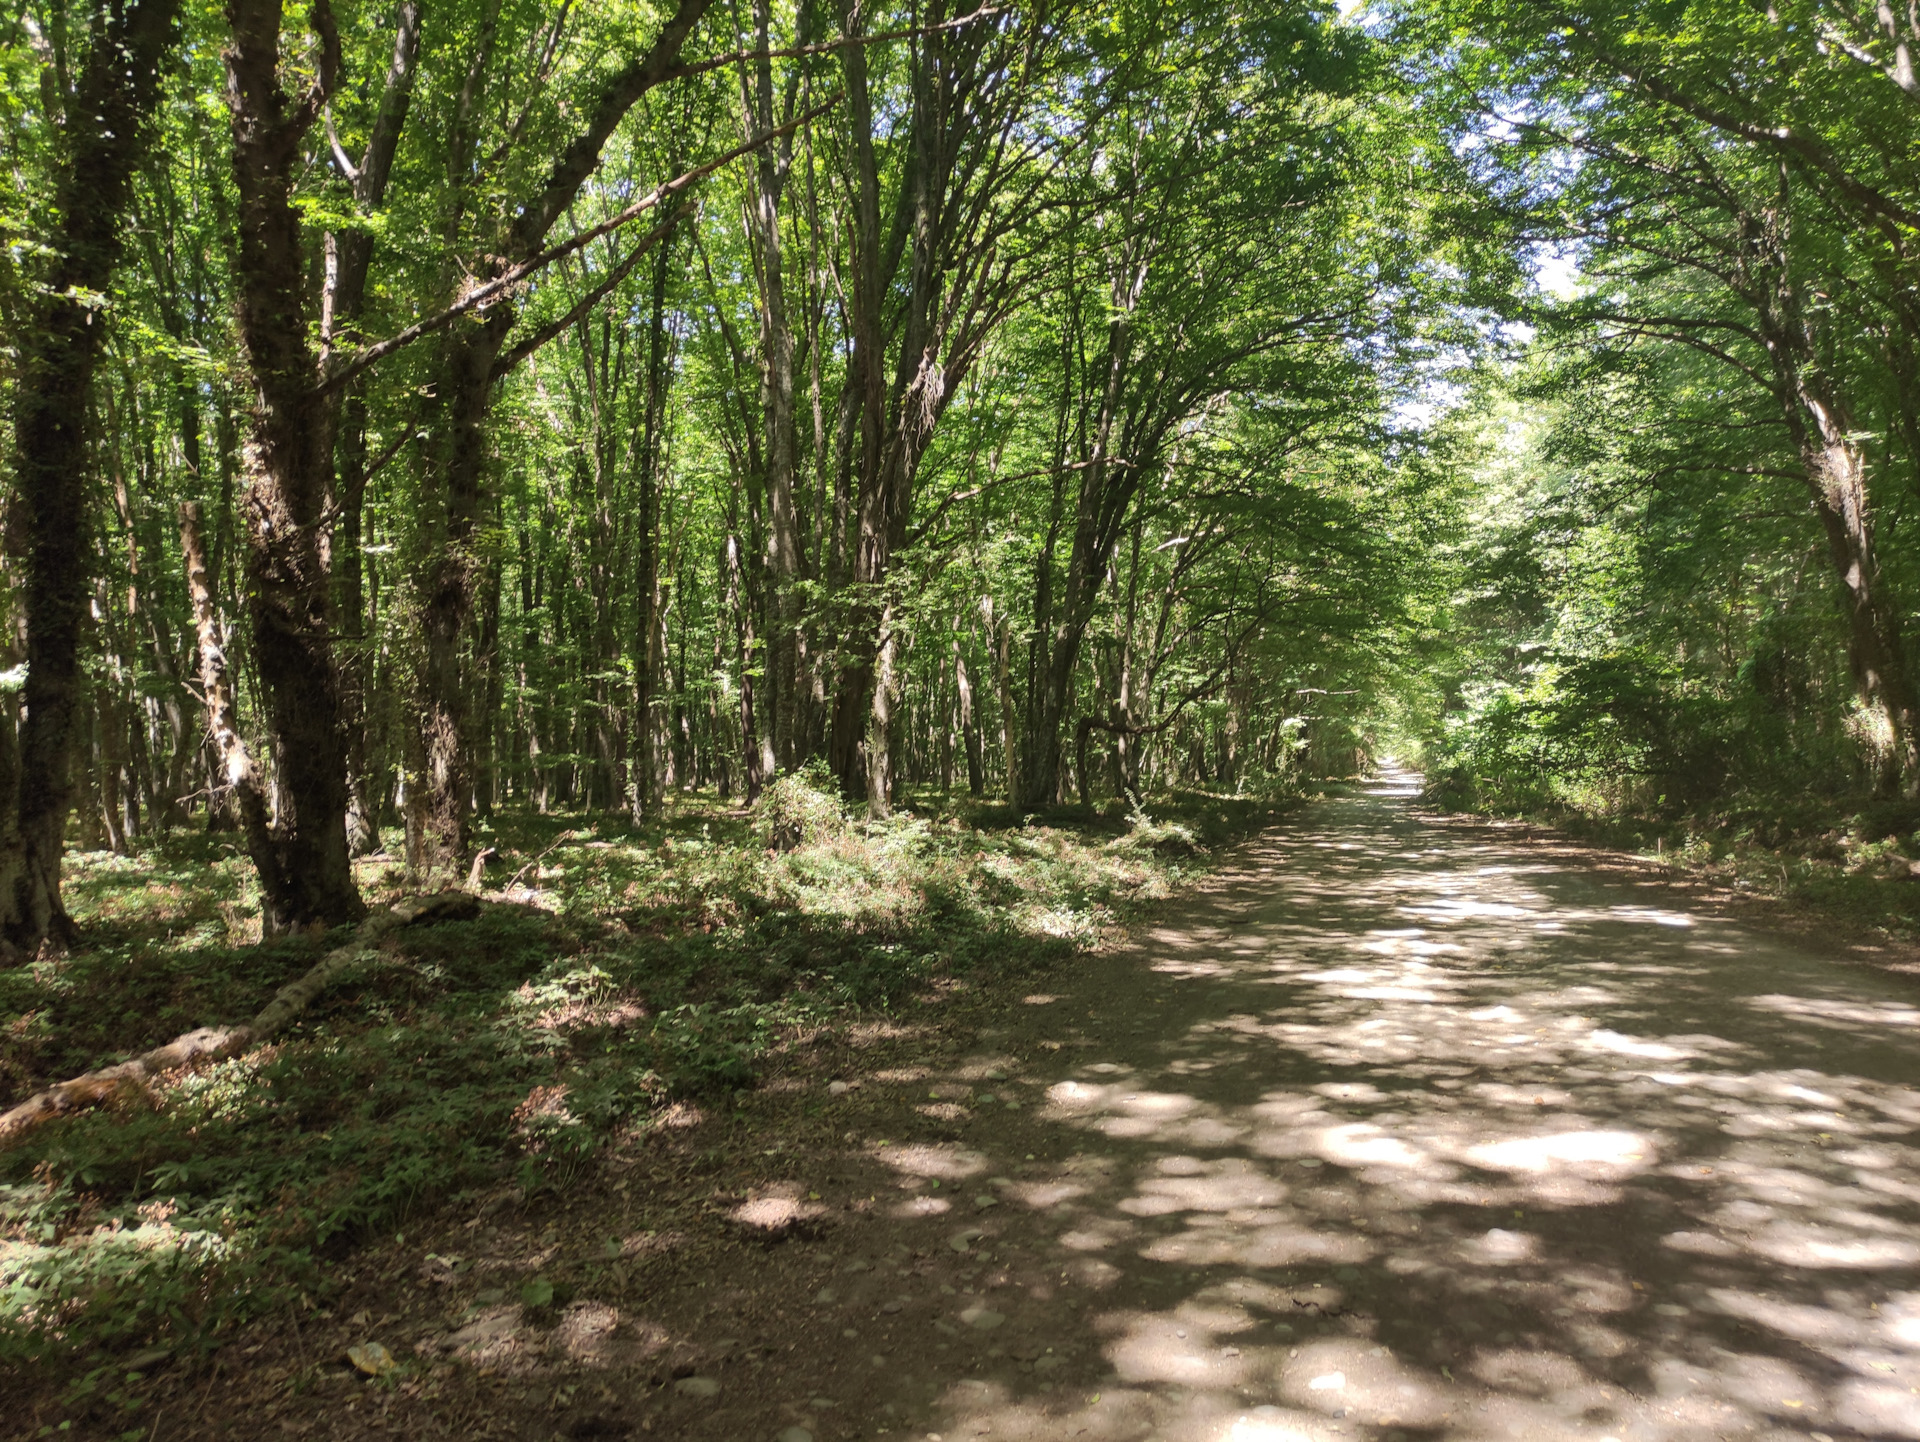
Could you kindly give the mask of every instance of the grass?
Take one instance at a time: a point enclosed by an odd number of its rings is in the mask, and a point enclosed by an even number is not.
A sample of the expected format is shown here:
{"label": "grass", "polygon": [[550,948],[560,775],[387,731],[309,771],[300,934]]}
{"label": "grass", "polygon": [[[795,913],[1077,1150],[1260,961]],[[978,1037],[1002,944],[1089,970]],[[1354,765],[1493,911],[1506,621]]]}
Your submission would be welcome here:
{"label": "grass", "polygon": [[[477,920],[393,932],[380,959],[334,989],[268,1046],[168,1082],[117,1107],[48,1126],[0,1158],[0,1374],[53,1367],[110,1412],[119,1380],[157,1350],[205,1351],[245,1317],[326,1293],[327,1260],[449,1201],[507,1185],[527,1196],[574,1185],[608,1143],[635,1135],[677,1098],[739,1094],[786,1045],[828,1021],[936,996],[943,979],[983,971],[1034,971],[1098,944],[1209,865],[1211,849],[1270,820],[1271,802],[1189,795],[1154,804],[1154,814],[1069,809],[1027,818],[990,805],[925,798],[889,822],[865,824],[798,777],[775,788],[754,813],[684,796],[663,823],[641,831],[603,817],[500,814],[485,839],[499,851],[487,885],[521,881]],[[260,944],[250,875],[231,838],[178,835],[129,856],[74,856],[67,896],[88,941],[71,955],[0,973],[0,1082],[10,1097],[137,1052],[193,1026],[242,1019],[318,956],[324,937]],[[404,882],[396,866],[374,860],[360,878],[371,902],[391,901]]]}

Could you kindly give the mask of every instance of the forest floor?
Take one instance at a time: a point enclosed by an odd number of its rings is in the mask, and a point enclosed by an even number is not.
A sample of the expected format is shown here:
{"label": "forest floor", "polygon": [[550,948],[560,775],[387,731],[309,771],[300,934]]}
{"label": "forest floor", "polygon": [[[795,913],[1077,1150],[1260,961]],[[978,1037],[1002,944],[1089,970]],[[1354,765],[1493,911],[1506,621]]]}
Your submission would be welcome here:
{"label": "forest floor", "polygon": [[[853,1437],[1204,1442],[1920,1438],[1920,964],[1882,940],[1780,925],[1753,903],[1684,889],[1643,867],[1513,827],[1419,815],[1410,784],[1389,780],[1313,805],[1244,846],[1195,892],[1164,905],[1128,946],[1064,958],[1026,977],[977,979],[785,1050],[761,1087],[726,1104],[687,1102],[547,1190],[494,1189],[333,1261],[329,1303],[261,1318],[195,1367],[161,1365],[143,1380],[138,1434],[152,1439],[294,1437],[680,1438],[834,1442]],[[391,1368],[369,1379],[346,1356],[374,1342]]]}

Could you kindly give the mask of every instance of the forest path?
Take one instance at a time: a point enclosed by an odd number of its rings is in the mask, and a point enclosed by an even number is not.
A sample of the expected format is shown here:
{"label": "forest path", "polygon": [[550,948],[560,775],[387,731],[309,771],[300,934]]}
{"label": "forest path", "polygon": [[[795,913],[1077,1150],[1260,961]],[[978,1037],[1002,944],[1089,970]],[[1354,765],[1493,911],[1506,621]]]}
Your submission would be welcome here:
{"label": "forest path", "polygon": [[[893,1337],[866,1397],[799,1418],[821,1436],[1284,1442],[1318,1439],[1920,1438],[1920,988],[1911,980],[1720,915],[1653,879],[1597,869],[1589,857],[1506,841],[1499,829],[1422,820],[1410,777],[1389,777],[1268,833],[1123,952],[1077,966],[1078,994],[1029,998],[1028,1014],[1073,1022],[1022,1126],[972,1125],[965,1146],[897,1148],[893,1164],[904,1181],[945,1179],[893,1209],[937,1259],[961,1220],[986,1230],[940,1289],[927,1331]],[[871,1247],[910,1321],[928,1271]],[[849,1312],[875,1284],[867,1260],[848,1254]],[[1021,1052],[1018,1024],[967,1070]]]}
{"label": "forest path", "polygon": [[[1920,1439],[1920,981],[1829,943],[1764,929],[1593,852],[1415,812],[1413,778],[1394,776],[1303,810],[1251,842],[1123,949],[1074,959],[1037,982],[993,976],[898,1026],[866,1026],[867,1040],[798,1050],[744,1111],[662,1128],[600,1179],[398,1239],[343,1264],[333,1312],[296,1330],[267,1319],[209,1381],[183,1375],[159,1442],[272,1435],[673,1439],[677,1442],[977,1442],[1705,1442],[1709,1439]],[[400,1389],[367,1385],[341,1359],[364,1336],[414,1348]],[[578,1284],[565,1306],[523,1308],[522,1283],[554,1268]]]}

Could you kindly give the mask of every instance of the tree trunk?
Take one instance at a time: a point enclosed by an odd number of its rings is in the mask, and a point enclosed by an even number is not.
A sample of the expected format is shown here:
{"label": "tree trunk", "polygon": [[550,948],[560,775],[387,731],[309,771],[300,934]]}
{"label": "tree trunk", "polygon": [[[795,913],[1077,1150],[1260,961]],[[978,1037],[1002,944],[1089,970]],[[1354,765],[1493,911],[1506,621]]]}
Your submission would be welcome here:
{"label": "tree trunk", "polygon": [[52,251],[31,321],[20,336],[14,413],[17,498],[25,521],[27,666],[16,792],[0,810],[0,943],[29,953],[49,939],[64,944],[73,933],[60,896],[61,851],[71,801],[72,735],[82,682],[78,647],[87,610],[87,403],[106,325],[85,296],[109,292],[120,250],[131,175],[141,159],[163,60],[173,44],[178,0],[135,0],[123,8],[100,6],[93,13],[88,54],[58,130],[59,173],[54,187]]}
{"label": "tree trunk", "polygon": [[[1108,324],[1101,374],[1102,383],[1085,458],[1077,473],[1073,536],[1067,571],[1051,623],[1051,634],[1028,701],[1029,719],[1022,805],[1049,805],[1061,793],[1062,730],[1073,701],[1073,685],[1081,648],[1118,535],[1118,530],[1135,491],[1142,457],[1126,457],[1116,464],[1110,450],[1121,417],[1125,384],[1132,353],[1132,314],[1144,285],[1144,271],[1118,271],[1111,287],[1115,311]],[[1084,772],[1085,732],[1077,744]],[[1082,774],[1083,796],[1088,783]]]}
{"label": "tree trunk", "polygon": [[[333,533],[333,559],[338,574],[338,601],[344,647],[341,669],[342,722],[346,732],[349,848],[353,856],[374,853],[381,845],[369,772],[366,703],[373,665],[367,647],[362,545],[366,489],[368,408],[362,379],[351,384],[342,398],[336,491],[339,520]],[[368,215],[382,207],[408,114],[420,46],[421,0],[402,0],[396,15],[394,49],[366,147],[356,165],[337,153],[335,162],[349,182],[357,209]],[[360,330],[375,241],[371,230],[355,229],[327,236],[329,280],[323,296],[323,334],[354,344],[365,339]]]}
{"label": "tree trunk", "polygon": [[975,796],[981,795],[984,788],[984,778],[982,737],[963,645],[963,617],[956,617],[953,651],[957,716],[965,753],[969,793]]}
{"label": "tree trunk", "polygon": [[[791,162],[791,138],[758,149],[746,213],[760,295],[760,347],[763,447],[768,530],[765,553],[768,593],[768,631],[765,641],[765,691],[760,700],[774,765],[792,765],[796,761],[794,736],[799,714],[799,596],[794,588],[805,567],[793,494],[795,477],[794,338],[786,295],[780,209]],[[751,132],[769,136],[775,129],[771,50],[771,0],[753,0],[755,58],[748,94]],[[802,5],[800,45],[807,43],[806,24],[814,9]],[[786,109],[791,114],[794,100],[790,92]]]}
{"label": "tree trunk", "polygon": [[1920,790],[1920,716],[1906,660],[1900,613],[1886,593],[1877,555],[1868,507],[1864,458],[1836,406],[1818,397],[1807,397],[1803,388],[1803,403],[1816,424],[1803,438],[1803,458],[1810,490],[1827,539],[1830,558],[1840,581],[1849,634],[1849,662],[1860,702],[1883,719],[1888,729],[1887,748],[1881,759],[1875,788],[1884,794]]}
{"label": "tree trunk", "polygon": [[847,654],[837,679],[832,722],[830,761],[844,795],[874,798],[869,731],[873,706],[873,681],[882,609],[873,593],[884,578],[890,558],[889,491],[883,479],[886,432],[886,387],[882,306],[883,239],[880,224],[880,187],[865,44],[859,43],[863,22],[860,0],[842,0],[842,28],[850,43],[842,50],[852,167],[851,287],[848,298],[849,355],[845,385],[849,396],[851,491],[846,547],[854,603],[847,608],[844,637]]}
{"label": "tree trunk", "polygon": [[659,608],[659,505],[663,468],[665,418],[671,374],[666,306],[673,246],[671,236],[655,251],[651,278],[648,347],[641,443],[637,458],[635,685],[631,778],[631,815],[636,826],[654,818],[659,812],[659,721],[655,714],[655,691],[665,648]]}
{"label": "tree trunk", "polygon": [[898,686],[896,666],[899,641],[897,608],[890,603],[882,612],[878,645],[876,649],[866,750],[866,773],[869,816],[882,819],[890,815],[898,784],[895,756],[895,706],[898,699]]}
{"label": "tree trunk", "polygon": [[1010,678],[1012,643],[1011,621],[1003,615],[996,618],[991,597],[982,597],[981,608],[994,663],[994,675],[1004,775],[1005,794],[1009,804],[1017,804],[1020,762],[1016,743],[1014,698]]}
{"label": "tree trunk", "polygon": [[745,801],[750,804],[757,800],[765,781],[764,762],[756,715],[756,700],[752,669],[755,640],[751,606],[744,591],[741,560],[741,547],[737,536],[730,532],[724,540],[725,589],[723,614],[732,613],[736,628],[742,768]]}
{"label": "tree trunk", "polygon": [[339,51],[324,0],[312,12],[323,39],[318,77],[297,101],[284,93],[280,73],[282,0],[231,0],[232,43],[226,53],[238,213],[238,320],[255,392],[255,409],[243,459],[249,614],[255,658],[268,714],[278,801],[273,840],[278,873],[263,873],[263,925],[268,935],[315,923],[330,925],[358,919],[365,911],[353,879],[346,832],[347,750],[333,640],[333,602],[326,535],[332,486],[335,408],[314,393],[325,363],[312,352],[305,318],[306,274],[299,214],[292,202],[293,179],[305,136],[333,78]]}
{"label": "tree trunk", "polygon": [[[518,315],[512,300],[504,297],[478,311],[476,321],[446,331],[435,371],[434,428],[440,441],[428,454],[423,506],[423,649],[415,691],[422,728],[421,764],[408,783],[426,793],[415,814],[423,833],[409,842],[426,866],[462,863],[469,847],[468,816],[471,776],[467,706],[459,649],[475,601],[480,565],[479,544],[490,452],[486,424],[503,347]],[[484,283],[538,254],[546,237],[598,165],[602,149],[625,115],[643,95],[666,80],[684,43],[712,0],[681,0],[647,51],[609,76],[581,108],[587,121],[555,158],[534,192],[519,205],[498,243],[461,275]]]}
{"label": "tree trunk", "polygon": [[205,704],[210,738],[220,760],[221,773],[229,796],[241,816],[243,836],[262,883],[263,897],[285,891],[280,853],[273,836],[265,797],[253,757],[238,727],[227,657],[227,637],[218,617],[211,587],[199,505],[185,501],[180,507],[180,531],[190,604],[197,633],[201,690]]}
{"label": "tree trunk", "polygon": [[1869,505],[1866,460],[1856,436],[1851,412],[1831,376],[1820,364],[1817,327],[1824,322],[1824,306],[1811,306],[1792,277],[1779,217],[1742,216],[1744,234],[1764,261],[1756,267],[1746,298],[1754,305],[1772,362],[1784,420],[1799,456],[1841,590],[1848,627],[1850,669],[1860,703],[1887,726],[1887,744],[1878,761],[1876,788],[1883,793],[1920,790],[1920,708],[1907,664],[1899,610],[1884,588]]}

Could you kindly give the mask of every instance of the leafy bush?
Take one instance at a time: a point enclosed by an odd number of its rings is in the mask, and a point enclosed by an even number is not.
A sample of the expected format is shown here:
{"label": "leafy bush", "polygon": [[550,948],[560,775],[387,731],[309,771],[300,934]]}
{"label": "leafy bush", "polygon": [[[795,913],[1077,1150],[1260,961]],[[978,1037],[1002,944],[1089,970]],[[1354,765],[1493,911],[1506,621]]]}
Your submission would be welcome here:
{"label": "leafy bush", "polygon": [[1465,808],[1524,809],[1569,806],[1584,810],[1617,810],[1636,804],[1675,804],[1718,792],[1726,783],[1735,717],[1724,699],[1707,693],[1646,658],[1628,654],[1553,659],[1537,667],[1528,685],[1490,685],[1470,691],[1465,708],[1449,716],[1430,771],[1429,800]]}
{"label": "leafy bush", "polygon": [[1127,817],[1125,834],[1109,845],[1115,848],[1146,852],[1162,857],[1186,857],[1196,855],[1203,849],[1192,828],[1178,822],[1156,821],[1146,810],[1143,802],[1136,796]]}
{"label": "leafy bush", "polygon": [[766,787],[755,806],[755,828],[764,846],[777,851],[791,851],[804,846],[816,845],[843,833],[847,817],[825,763],[814,760],[801,769],[779,777]]}

